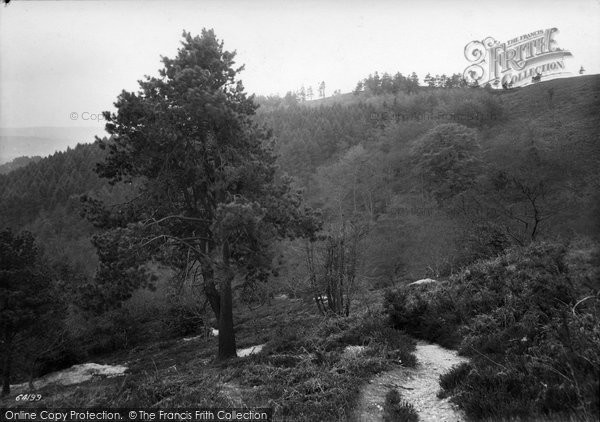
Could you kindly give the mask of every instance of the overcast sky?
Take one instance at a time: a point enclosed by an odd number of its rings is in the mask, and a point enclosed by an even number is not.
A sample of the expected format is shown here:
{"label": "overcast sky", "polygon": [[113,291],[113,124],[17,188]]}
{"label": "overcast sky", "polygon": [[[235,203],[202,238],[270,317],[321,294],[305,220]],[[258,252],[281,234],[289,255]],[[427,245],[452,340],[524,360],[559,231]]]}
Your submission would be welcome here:
{"label": "overcast sky", "polygon": [[97,122],[70,119],[70,113],[95,113],[112,108],[112,104],[122,89],[137,90],[137,80],[147,74],[156,76],[161,56],[175,57],[183,28],[197,35],[203,27],[213,28],[228,50],[238,50],[237,63],[247,66],[240,76],[249,92],[260,94],[284,94],[301,86],[312,86],[316,93],[317,82],[325,80],[328,94],[337,88],[346,93],[354,88],[358,80],[375,71],[406,74],[415,71],[421,79],[428,72],[435,74],[462,72],[468,64],[463,55],[464,47],[469,41],[492,36],[501,42],[540,29],[557,27],[560,31],[555,38],[559,47],[571,51],[574,57],[566,60],[567,69],[575,73],[583,65],[588,74],[600,72],[600,1],[596,0],[406,1],[269,1],[265,0],[177,1],[13,1],[6,7],[0,7],[0,127],[43,126],[91,126]]}

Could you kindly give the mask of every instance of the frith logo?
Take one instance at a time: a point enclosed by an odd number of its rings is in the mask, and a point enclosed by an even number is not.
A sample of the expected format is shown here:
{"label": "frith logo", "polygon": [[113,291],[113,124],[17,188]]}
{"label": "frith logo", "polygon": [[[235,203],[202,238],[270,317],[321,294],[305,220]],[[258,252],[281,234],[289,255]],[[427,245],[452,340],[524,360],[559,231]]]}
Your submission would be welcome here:
{"label": "frith logo", "polygon": [[488,37],[481,41],[473,41],[466,45],[464,51],[465,57],[471,64],[465,69],[463,76],[468,83],[473,86],[483,86],[488,84],[495,88],[507,88],[521,86],[540,81],[542,77],[566,73],[564,59],[573,56],[570,52],[557,47],[554,37],[558,32],[557,27],[544,30],[540,30],[515,38],[503,43],[498,42],[493,37]]}

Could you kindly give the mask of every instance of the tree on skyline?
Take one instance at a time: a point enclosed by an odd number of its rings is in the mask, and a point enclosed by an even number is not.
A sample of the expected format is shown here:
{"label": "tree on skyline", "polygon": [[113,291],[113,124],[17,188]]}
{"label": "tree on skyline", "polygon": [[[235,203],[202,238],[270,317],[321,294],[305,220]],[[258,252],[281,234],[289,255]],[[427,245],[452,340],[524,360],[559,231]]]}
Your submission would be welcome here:
{"label": "tree on skyline", "polygon": [[313,91],[312,86],[307,87],[306,96],[308,100],[312,100],[313,96],[314,96],[314,92]]}
{"label": "tree on skyline", "polygon": [[302,102],[306,101],[307,96],[305,87],[303,86],[302,86],[299,91],[298,95],[299,97]]}
{"label": "tree on skyline", "polygon": [[319,85],[319,94],[320,98],[325,98],[325,88],[326,86],[324,81],[322,81]]}

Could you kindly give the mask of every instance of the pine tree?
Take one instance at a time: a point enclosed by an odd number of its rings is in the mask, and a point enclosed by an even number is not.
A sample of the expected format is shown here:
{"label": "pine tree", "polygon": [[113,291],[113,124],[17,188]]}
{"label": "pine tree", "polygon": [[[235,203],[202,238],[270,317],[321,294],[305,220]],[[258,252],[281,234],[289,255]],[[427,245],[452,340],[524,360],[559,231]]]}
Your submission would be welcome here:
{"label": "pine tree", "polygon": [[435,87],[435,78],[429,73],[428,72],[424,79],[424,81],[427,85],[429,87]]}
{"label": "pine tree", "polygon": [[301,101],[304,102],[305,102],[307,97],[306,90],[304,86],[302,86],[299,91],[299,93],[298,95]]}
{"label": "pine tree", "polygon": [[10,394],[10,385],[13,351],[16,337],[35,326],[39,319],[51,311],[53,303],[51,293],[51,280],[46,269],[42,263],[38,249],[31,233],[26,231],[16,235],[11,229],[0,230],[0,346],[1,367],[3,384],[2,395]]}
{"label": "pine tree", "polygon": [[98,201],[86,198],[87,216],[107,231],[95,238],[100,260],[96,281],[101,305],[123,301],[131,295],[131,291],[149,280],[141,264],[152,259],[158,259],[185,274],[200,272],[204,285],[204,292],[219,322],[219,359],[225,359],[236,355],[232,302],[232,283],[240,279],[250,282],[264,281],[269,277],[273,240],[285,237],[311,236],[319,225],[311,210],[302,209],[300,194],[291,189],[289,179],[275,179],[275,157],[268,146],[269,132],[253,123],[252,116],[258,107],[246,93],[236,74],[244,67],[234,68],[235,53],[225,51],[212,30],[203,30],[200,37],[184,32],[184,40],[176,58],[162,58],[164,68],[159,71],[160,77],[146,77],[137,93],[123,91],[115,104],[118,113],[105,112],[106,129],[114,139],[101,145],[109,151],[106,160],[98,166],[98,174],[114,183],[138,179],[143,180],[140,196],[117,209],[108,210]]}
{"label": "pine tree", "polygon": [[414,72],[412,72],[410,76],[410,79],[412,83],[416,86],[420,85],[419,84],[419,80],[418,75]]}
{"label": "pine tree", "polygon": [[323,80],[319,85],[319,95],[321,98],[325,98],[325,83]]}

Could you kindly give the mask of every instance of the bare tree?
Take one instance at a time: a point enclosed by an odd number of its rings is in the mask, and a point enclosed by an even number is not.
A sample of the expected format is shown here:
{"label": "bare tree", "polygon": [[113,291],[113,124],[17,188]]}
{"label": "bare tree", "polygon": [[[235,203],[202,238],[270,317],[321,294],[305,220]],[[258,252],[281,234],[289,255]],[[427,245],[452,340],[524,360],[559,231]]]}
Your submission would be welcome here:
{"label": "bare tree", "polygon": [[348,316],[350,312],[350,304],[356,291],[357,271],[359,264],[359,248],[361,241],[367,233],[367,226],[361,226],[354,223],[344,221],[338,233],[334,235],[329,235],[319,245],[315,242],[306,242],[306,260],[310,285],[317,306],[322,315],[329,315]]}

